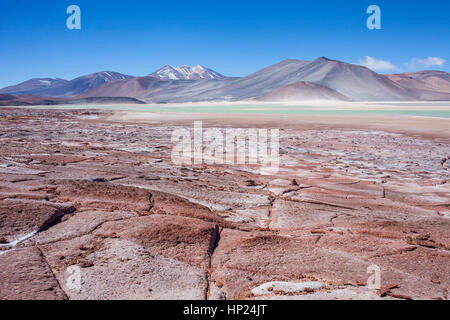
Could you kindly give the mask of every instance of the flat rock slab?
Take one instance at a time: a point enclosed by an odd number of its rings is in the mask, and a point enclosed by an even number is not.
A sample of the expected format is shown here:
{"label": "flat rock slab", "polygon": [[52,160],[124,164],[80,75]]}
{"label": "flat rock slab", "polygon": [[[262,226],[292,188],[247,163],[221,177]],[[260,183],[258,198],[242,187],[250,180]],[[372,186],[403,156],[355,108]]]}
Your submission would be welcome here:
{"label": "flat rock slab", "polygon": [[211,209],[206,206],[199,203],[195,203],[187,199],[178,196],[163,192],[155,191],[151,191],[151,198],[152,204],[154,209],[152,211],[156,213],[167,214],[181,216],[195,218],[216,223],[222,226],[231,226],[231,224],[224,221],[218,214],[214,213]]}
{"label": "flat rock slab", "polygon": [[277,281],[290,282],[319,281],[332,288],[338,288],[347,285],[357,286],[366,284],[369,276],[368,268],[376,264],[381,270],[381,284],[395,284],[399,287],[393,290],[393,294],[408,296],[415,299],[434,298],[441,299],[446,297],[446,287],[448,287],[449,257],[447,250],[424,248],[415,248],[400,239],[379,239],[372,236],[356,236],[349,234],[301,235],[297,237],[275,235],[269,232],[242,232],[234,230],[222,230],[219,244],[212,258],[212,280],[221,285],[227,298],[233,299],[242,298],[250,298],[254,295],[252,289],[267,282]]}
{"label": "flat rock slab", "polygon": [[344,194],[364,197],[377,198],[381,198],[383,195],[383,187],[379,185],[372,181],[361,181],[355,182],[339,181],[327,180],[317,182],[316,186],[330,191],[337,192]]}
{"label": "flat rock slab", "polygon": [[77,203],[82,207],[110,211],[132,211],[142,215],[148,215],[154,213],[176,215],[198,218],[208,221],[212,221],[224,226],[230,226],[230,223],[226,223],[220,216],[214,213],[208,208],[200,204],[191,202],[187,199],[167,193],[136,186],[115,184],[107,182],[94,182],[93,181],[67,181],[63,186],[58,188],[57,194],[60,199],[67,200]]}
{"label": "flat rock slab", "polygon": [[97,208],[105,210],[109,210],[134,211],[146,214],[151,210],[151,193],[146,190],[138,188],[118,185],[106,182],[95,182],[83,180],[77,181],[62,181],[62,185],[58,186],[57,193],[58,197],[65,201],[70,201],[78,204],[83,207],[90,208]]}
{"label": "flat rock slab", "polygon": [[36,155],[30,156],[30,160],[31,158],[34,163],[36,163],[44,165],[50,165],[57,166],[55,165],[63,166],[68,164],[80,162],[89,159],[88,157],[84,157],[80,156],[67,154],[68,155],[58,154],[53,154],[51,155]]}
{"label": "flat rock slab", "polygon": [[136,213],[119,211],[107,212],[99,210],[97,211],[87,210],[89,211],[76,212],[70,215],[68,219],[56,225],[49,229],[39,233],[29,241],[33,243],[42,244],[70,239],[88,234],[92,232],[106,222],[111,221],[118,221],[138,216]]}
{"label": "flat rock slab", "polygon": [[299,295],[282,295],[262,296],[256,297],[256,300],[391,300],[394,298],[388,297],[381,297],[374,292],[376,291],[363,288],[345,288],[341,289],[337,289],[333,290],[322,291]]}
{"label": "flat rock slab", "polygon": [[[62,239],[58,241],[46,243],[47,239],[52,238],[52,233],[38,235],[36,241],[44,243],[41,247],[50,265],[55,272],[61,272],[71,266],[76,265],[82,268],[94,266],[103,259],[95,254],[103,249],[110,239],[119,239],[133,243],[151,252],[186,264],[205,271],[209,268],[211,252],[217,240],[218,234],[218,229],[214,224],[191,218],[166,215],[150,215],[152,216],[135,217],[106,222],[88,234],[74,237],[66,240]],[[56,235],[63,235],[63,230],[69,230],[66,226],[60,230],[55,226]]]}
{"label": "flat rock slab", "polygon": [[[75,269],[69,267],[58,274],[61,284],[72,300],[80,300],[142,300],[146,299],[153,300],[165,300],[169,299],[182,300],[198,300],[205,299],[207,287],[207,278],[205,272],[187,264],[155,253],[130,241],[118,239],[107,239],[102,248],[86,257],[90,261],[94,261],[93,266]],[[79,276],[79,282],[73,282],[74,275]]]}
{"label": "flat rock slab", "polygon": [[47,173],[46,171],[37,170],[20,166],[2,167],[0,165],[0,174],[22,175],[41,175]]}
{"label": "flat rock slab", "polygon": [[25,235],[29,234],[34,231],[42,230],[43,229],[57,219],[61,217],[66,213],[71,213],[74,209],[71,205],[60,205],[44,201],[39,201],[15,199],[5,199],[0,201],[0,237],[4,237],[8,242],[12,242]]}
{"label": "flat rock slab", "polygon": [[136,243],[148,249],[160,254],[198,267],[207,268],[209,265],[210,255],[218,236],[218,227],[214,224],[196,219],[185,217],[166,215],[153,215],[143,217],[133,218],[117,222],[108,222],[95,232],[95,236],[108,237],[112,234],[116,237]]}
{"label": "flat rock slab", "polygon": [[[165,181],[159,181],[158,186],[158,190],[168,193],[171,193],[190,200],[207,207],[214,211],[225,211],[229,209],[247,209],[271,204],[268,196],[255,193],[243,192],[241,189],[239,192],[235,191],[220,191],[211,189],[205,190],[201,188],[195,188],[179,183],[171,185]],[[234,183],[225,180],[225,178],[233,179],[234,178],[230,175],[222,178],[222,183],[226,185]],[[237,186],[234,187],[238,190]]]}
{"label": "flat rock slab", "polygon": [[39,249],[35,247],[12,250],[0,255],[0,264],[3,268],[0,268],[0,299],[23,300],[60,300],[67,299],[66,295],[61,289],[57,281]]}
{"label": "flat rock slab", "polygon": [[268,226],[269,220],[270,210],[270,206],[264,207],[258,207],[249,209],[237,210],[225,218],[226,220],[235,222],[243,224],[255,224],[259,227],[263,228]]}
{"label": "flat rock slab", "polygon": [[252,297],[251,289],[262,283],[273,281],[283,281],[296,282],[310,280],[334,284],[338,284],[364,282],[367,278],[367,268],[370,264],[369,262],[354,256],[338,251],[322,249],[317,243],[317,236],[311,236],[297,239],[273,234],[269,232],[243,232],[225,229],[221,233],[220,242],[214,253],[212,260],[212,280],[223,285],[222,289],[229,299],[247,298]]}
{"label": "flat rock slab", "polygon": [[322,204],[317,204],[302,202],[280,200],[276,200],[271,211],[271,219],[270,228],[286,231],[290,230],[311,228],[314,227],[328,227],[332,226],[332,219],[342,214],[346,214],[349,215],[354,214],[352,210],[339,207]]}
{"label": "flat rock slab", "polygon": [[311,290],[316,290],[321,288],[325,285],[322,283],[317,281],[297,282],[291,282],[271,281],[273,282],[268,282],[261,285],[251,290],[252,294],[256,296],[266,295],[279,292],[287,294],[288,293],[296,293]]}

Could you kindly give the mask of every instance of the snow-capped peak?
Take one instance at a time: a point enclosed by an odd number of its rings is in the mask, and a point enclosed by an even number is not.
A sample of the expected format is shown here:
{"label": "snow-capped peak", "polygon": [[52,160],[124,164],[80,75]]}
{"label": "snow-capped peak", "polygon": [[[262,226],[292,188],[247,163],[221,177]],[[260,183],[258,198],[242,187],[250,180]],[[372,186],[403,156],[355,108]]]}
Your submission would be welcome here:
{"label": "snow-capped peak", "polygon": [[200,65],[193,67],[185,65],[179,67],[175,67],[168,65],[153,73],[152,76],[157,77],[162,80],[191,80],[212,79],[216,79],[223,78],[224,76],[214,71],[204,67]]}
{"label": "snow-capped peak", "polygon": [[38,80],[40,83],[41,84],[45,86],[50,86],[52,84],[51,80]]}

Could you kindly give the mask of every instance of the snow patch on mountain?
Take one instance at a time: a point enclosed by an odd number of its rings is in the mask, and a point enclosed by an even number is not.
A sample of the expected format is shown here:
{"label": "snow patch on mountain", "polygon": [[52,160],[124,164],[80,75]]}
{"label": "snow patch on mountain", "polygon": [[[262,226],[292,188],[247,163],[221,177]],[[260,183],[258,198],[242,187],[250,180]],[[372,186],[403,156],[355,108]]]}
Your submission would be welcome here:
{"label": "snow patch on mountain", "polygon": [[157,78],[161,80],[192,80],[213,79],[217,79],[224,78],[224,76],[210,69],[204,67],[200,65],[193,67],[185,65],[179,67],[175,67],[167,65],[150,75]]}
{"label": "snow patch on mountain", "polygon": [[40,83],[46,86],[49,86],[53,83],[51,81],[45,80],[39,80]]}

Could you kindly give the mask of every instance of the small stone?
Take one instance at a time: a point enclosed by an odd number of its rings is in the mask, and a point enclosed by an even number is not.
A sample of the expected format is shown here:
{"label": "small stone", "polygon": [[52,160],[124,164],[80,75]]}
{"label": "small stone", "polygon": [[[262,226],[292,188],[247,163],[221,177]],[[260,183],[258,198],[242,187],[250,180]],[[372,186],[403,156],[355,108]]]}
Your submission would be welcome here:
{"label": "small stone", "polygon": [[256,186],[256,182],[253,180],[246,180],[245,183],[245,185],[251,187]]}
{"label": "small stone", "polygon": [[90,261],[84,261],[80,263],[79,262],[79,266],[82,268],[89,268],[94,266],[94,263]]}
{"label": "small stone", "polygon": [[399,286],[397,285],[388,285],[381,288],[377,291],[377,293],[380,297],[384,297],[389,294],[390,294],[392,289],[399,288]]}
{"label": "small stone", "polygon": [[432,283],[437,284],[441,284],[440,280],[439,280],[438,276],[434,275],[431,280]]}
{"label": "small stone", "polygon": [[389,292],[386,294],[389,295],[389,296],[394,298],[407,300],[411,300],[413,299],[409,296],[404,295],[400,294],[396,294]]}

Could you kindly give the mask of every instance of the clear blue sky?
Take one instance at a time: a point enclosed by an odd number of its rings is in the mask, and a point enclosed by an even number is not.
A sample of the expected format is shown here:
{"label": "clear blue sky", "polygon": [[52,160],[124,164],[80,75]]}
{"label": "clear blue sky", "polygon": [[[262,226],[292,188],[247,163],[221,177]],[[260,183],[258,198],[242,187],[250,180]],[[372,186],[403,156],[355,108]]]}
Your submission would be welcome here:
{"label": "clear blue sky", "polygon": [[[0,87],[17,83],[35,77],[58,77],[69,79],[85,74],[106,70],[115,71],[135,75],[146,75],[167,64],[176,65],[193,65],[202,64],[228,76],[242,76],[287,58],[309,60],[322,56],[354,63],[364,60],[366,56],[388,62],[396,68],[384,72],[397,72],[424,69],[438,69],[449,71],[450,61],[426,68],[424,58],[432,57],[450,60],[450,0],[415,1],[397,0],[295,1],[269,1],[221,0],[196,1],[138,0],[117,1],[113,0],[0,0]],[[380,5],[382,12],[382,30],[371,31],[366,28],[366,8],[372,4]],[[72,4],[80,5],[82,13],[82,30],[69,31],[66,27],[66,8]]]}

